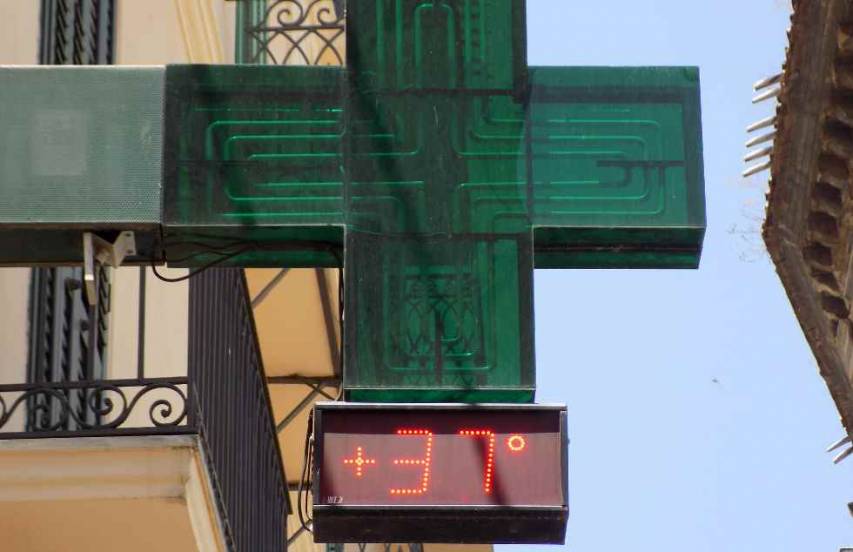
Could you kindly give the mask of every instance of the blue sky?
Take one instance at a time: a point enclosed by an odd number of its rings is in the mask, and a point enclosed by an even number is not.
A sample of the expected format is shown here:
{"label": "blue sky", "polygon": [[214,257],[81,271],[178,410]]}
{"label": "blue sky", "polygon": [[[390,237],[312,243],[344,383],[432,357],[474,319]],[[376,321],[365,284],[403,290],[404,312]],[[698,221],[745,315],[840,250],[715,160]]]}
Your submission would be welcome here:
{"label": "blue sky", "polygon": [[[783,60],[789,12],[784,0],[647,0],[639,3],[622,0],[528,0],[528,57],[530,65],[699,65],[702,79],[705,173],[709,225],[700,271],[536,271],[536,314],[538,402],[565,402],[569,406],[571,515],[566,548],[575,552],[683,552],[830,551],[853,542],[853,523],[845,504],[853,499],[853,458],[836,467],[823,449],[843,434],[837,413],[759,237],[766,173],[745,181],[741,177],[746,125],[768,114],[771,106],[751,106],[751,83],[778,70]],[[531,545],[500,550],[540,550]]]}

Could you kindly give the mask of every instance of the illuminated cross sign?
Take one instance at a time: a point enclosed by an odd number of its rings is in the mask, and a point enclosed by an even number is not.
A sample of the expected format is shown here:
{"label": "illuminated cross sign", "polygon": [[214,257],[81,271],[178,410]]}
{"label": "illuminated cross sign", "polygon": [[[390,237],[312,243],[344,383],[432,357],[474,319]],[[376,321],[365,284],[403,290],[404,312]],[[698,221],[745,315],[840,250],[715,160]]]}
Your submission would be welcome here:
{"label": "illuminated cross sign", "polygon": [[314,533],[316,541],[365,542],[563,542],[568,514],[565,407],[538,405],[408,405],[403,404],[319,403],[315,409]]}
{"label": "illuminated cross sign", "polygon": [[[347,9],[347,67],[189,66],[97,69],[0,69],[0,143],[7,162],[0,164],[0,263],[80,262],[80,233],[95,231],[110,239],[135,232],[130,262],[167,261],[170,266],[340,266],[345,270],[344,391],[349,400],[385,402],[531,402],[534,394],[533,268],[697,267],[705,225],[698,72],[696,68],[527,67],[524,0],[353,0]],[[445,414],[456,407],[418,409],[411,405],[390,415],[347,418],[318,431],[315,518],[316,535],[343,541],[393,540],[562,541],[566,518],[564,425],[560,414],[514,414],[514,406]],[[546,428],[535,426],[540,416],[551,417]]]}
{"label": "illuminated cross sign", "polygon": [[517,0],[360,0],[347,6],[347,68],[169,66],[166,75],[165,216],[166,252],[171,264],[198,265],[230,255],[229,263],[244,266],[342,266],[345,274],[344,388],[349,399],[388,401],[531,401],[534,388],[532,283],[533,267],[696,267],[705,229],[698,84],[696,68],[528,68],[526,63],[524,2]]}

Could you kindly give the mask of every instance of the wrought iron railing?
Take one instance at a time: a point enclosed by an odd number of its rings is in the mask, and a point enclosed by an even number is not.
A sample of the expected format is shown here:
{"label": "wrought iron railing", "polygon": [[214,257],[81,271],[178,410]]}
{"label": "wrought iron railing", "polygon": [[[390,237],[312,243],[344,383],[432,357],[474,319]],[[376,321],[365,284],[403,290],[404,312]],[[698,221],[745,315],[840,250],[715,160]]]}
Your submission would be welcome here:
{"label": "wrought iron railing", "polygon": [[345,0],[242,0],[238,3],[236,58],[238,63],[282,65],[345,65]]}
{"label": "wrought iron railing", "polygon": [[[186,424],[188,377],[177,377],[10,384],[0,385],[0,439],[121,435],[175,434],[196,432],[195,428]],[[7,431],[13,424],[27,429],[18,431]],[[23,419],[23,424],[15,423]],[[71,431],[65,427],[75,427]]]}
{"label": "wrought iron railing", "polygon": [[[83,300],[76,296],[57,304],[59,309],[66,312],[45,317],[42,308],[31,308],[30,316],[40,323],[30,323],[30,365],[34,356],[47,356],[47,368],[36,370],[29,366],[26,383],[0,385],[0,439],[197,433],[193,423],[188,423],[190,378],[185,374],[166,377],[148,377],[145,372],[145,270],[140,268],[139,317],[137,344],[138,348],[136,378],[104,379],[104,369],[93,369],[96,354],[82,354],[78,334],[71,332],[56,332],[51,328],[58,327],[91,325],[90,318],[69,316],[73,311],[82,309]],[[74,370],[58,369],[70,362],[64,357],[75,357],[80,365]],[[63,281],[54,282],[49,288],[61,289],[68,286],[72,274]],[[32,277],[34,282],[40,282],[44,275],[35,269]],[[58,358],[55,349],[70,349],[63,358]],[[109,302],[109,297],[101,294],[99,305]],[[49,356],[44,353],[45,348],[55,352]],[[39,296],[33,295],[30,302],[36,303]],[[89,334],[90,342],[97,337]],[[55,301],[46,301],[53,306]]]}
{"label": "wrought iron railing", "polygon": [[282,461],[275,429],[245,277],[241,269],[222,268],[205,271],[191,279],[190,291],[189,380],[193,407],[189,415],[189,425],[197,426],[212,468],[215,490],[232,549],[242,551],[285,551],[287,503]]}
{"label": "wrought iron railing", "polygon": [[[0,385],[0,439],[168,434],[198,434],[230,551],[285,550],[287,502],[285,478],[245,280],[241,269],[211,269],[190,279],[188,366],[187,375],[159,378],[145,377],[144,324],[140,324],[138,377],[127,379],[27,383]],[[144,285],[140,287],[140,309],[145,305]]]}

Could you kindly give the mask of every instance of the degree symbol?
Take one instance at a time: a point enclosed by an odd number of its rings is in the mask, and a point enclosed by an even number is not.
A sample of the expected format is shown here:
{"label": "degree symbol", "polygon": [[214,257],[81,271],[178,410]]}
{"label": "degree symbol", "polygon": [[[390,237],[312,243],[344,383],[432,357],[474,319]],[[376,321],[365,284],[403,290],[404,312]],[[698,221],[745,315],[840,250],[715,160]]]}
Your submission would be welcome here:
{"label": "degree symbol", "polygon": [[523,450],[526,446],[526,440],[520,435],[515,434],[509,437],[506,442],[509,449],[513,452],[519,452]]}

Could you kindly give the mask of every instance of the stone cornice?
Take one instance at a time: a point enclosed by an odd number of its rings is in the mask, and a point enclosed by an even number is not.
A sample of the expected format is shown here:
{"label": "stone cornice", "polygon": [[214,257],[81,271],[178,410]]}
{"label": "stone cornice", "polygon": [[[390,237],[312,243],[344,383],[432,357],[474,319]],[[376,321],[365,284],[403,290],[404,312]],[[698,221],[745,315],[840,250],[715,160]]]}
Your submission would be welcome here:
{"label": "stone cornice", "polygon": [[850,40],[851,4],[844,0],[799,0],[794,3],[789,47],[779,97],[764,237],[774,263],[848,432],[853,432],[853,389],[850,378],[853,361],[853,325],[850,318],[853,290],[850,265],[853,230],[853,183],[850,178],[853,161],[853,113],[847,100],[853,93],[853,45]]}

